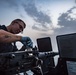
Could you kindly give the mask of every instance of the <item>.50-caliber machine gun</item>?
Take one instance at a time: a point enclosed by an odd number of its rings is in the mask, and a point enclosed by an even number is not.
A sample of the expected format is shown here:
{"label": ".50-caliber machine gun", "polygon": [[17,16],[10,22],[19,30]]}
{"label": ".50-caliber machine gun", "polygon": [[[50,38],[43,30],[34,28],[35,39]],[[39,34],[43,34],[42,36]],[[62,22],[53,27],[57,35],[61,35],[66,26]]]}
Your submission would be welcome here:
{"label": ".50-caliber machine gun", "polygon": [[57,54],[59,53],[50,51],[48,52],[40,52],[38,51],[34,48],[30,50],[29,49],[26,51],[19,51],[15,52],[1,53],[0,56],[0,75],[8,75],[6,74],[10,75],[19,74],[17,73],[25,72],[29,70],[33,70],[31,71],[38,73],[36,74],[35,75],[39,74],[37,75],[43,75],[42,69],[41,68],[41,64],[44,64],[42,62],[42,58],[48,57],[52,57],[56,55],[59,55]]}

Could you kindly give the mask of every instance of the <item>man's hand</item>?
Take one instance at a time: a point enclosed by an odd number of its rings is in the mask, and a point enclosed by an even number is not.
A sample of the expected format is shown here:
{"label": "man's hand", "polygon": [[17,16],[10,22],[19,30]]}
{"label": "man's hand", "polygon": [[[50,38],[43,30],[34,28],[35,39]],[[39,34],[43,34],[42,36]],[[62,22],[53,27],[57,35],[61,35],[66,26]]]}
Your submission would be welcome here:
{"label": "man's hand", "polygon": [[28,47],[32,48],[33,47],[33,43],[31,39],[28,37],[22,37],[21,41],[23,45],[24,44],[28,49]]}

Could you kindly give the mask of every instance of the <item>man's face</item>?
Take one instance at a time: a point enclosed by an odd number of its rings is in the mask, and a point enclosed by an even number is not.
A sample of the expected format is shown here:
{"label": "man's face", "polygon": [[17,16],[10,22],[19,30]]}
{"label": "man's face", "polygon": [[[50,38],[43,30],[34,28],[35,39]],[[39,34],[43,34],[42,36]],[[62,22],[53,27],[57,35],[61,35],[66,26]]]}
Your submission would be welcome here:
{"label": "man's face", "polygon": [[21,21],[17,21],[13,23],[12,27],[11,31],[12,30],[11,32],[15,34],[17,34],[23,31],[25,27],[24,28],[24,23]]}

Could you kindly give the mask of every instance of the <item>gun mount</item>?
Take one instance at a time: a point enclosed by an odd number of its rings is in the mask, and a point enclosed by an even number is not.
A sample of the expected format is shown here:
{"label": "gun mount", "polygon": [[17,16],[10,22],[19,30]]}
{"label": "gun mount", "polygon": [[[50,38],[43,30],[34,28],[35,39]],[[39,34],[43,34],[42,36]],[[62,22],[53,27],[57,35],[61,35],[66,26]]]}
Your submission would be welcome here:
{"label": "gun mount", "polygon": [[[9,73],[11,75],[19,73],[24,72],[31,69],[35,68],[41,65],[42,64],[42,60],[41,59],[45,57],[52,57],[56,55],[58,55],[58,53],[49,51],[50,52],[38,52],[37,50],[33,50],[31,51],[19,51],[15,52],[3,53],[0,54],[0,71],[4,71],[5,73]],[[41,75],[43,75],[42,72]]]}

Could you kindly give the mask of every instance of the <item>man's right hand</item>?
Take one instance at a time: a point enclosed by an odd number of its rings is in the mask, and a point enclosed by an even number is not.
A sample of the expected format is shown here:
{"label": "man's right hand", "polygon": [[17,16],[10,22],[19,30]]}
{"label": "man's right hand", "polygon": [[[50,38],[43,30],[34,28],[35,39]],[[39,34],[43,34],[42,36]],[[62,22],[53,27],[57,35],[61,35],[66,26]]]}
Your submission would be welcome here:
{"label": "man's right hand", "polygon": [[32,40],[28,37],[22,37],[21,40],[22,44],[23,44],[27,47],[33,48],[33,44]]}

